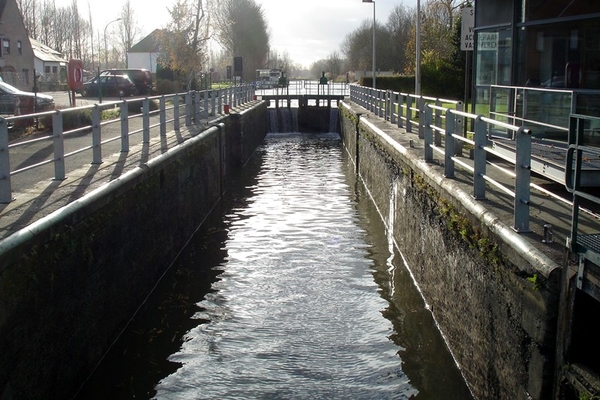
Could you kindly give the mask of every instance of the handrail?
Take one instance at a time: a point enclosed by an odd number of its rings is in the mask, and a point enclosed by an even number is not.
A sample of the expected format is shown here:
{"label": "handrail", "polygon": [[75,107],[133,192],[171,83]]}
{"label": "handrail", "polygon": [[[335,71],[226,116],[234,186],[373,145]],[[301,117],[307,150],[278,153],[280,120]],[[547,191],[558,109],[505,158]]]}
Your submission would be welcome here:
{"label": "handrail", "polygon": [[565,174],[565,187],[573,196],[573,203],[570,236],[568,240],[568,246],[571,251],[580,254],[598,264],[600,263],[600,232],[584,234],[579,232],[579,214],[581,210],[581,200],[584,199],[600,207],[600,198],[592,194],[585,191],[582,187],[580,180],[583,160],[591,155],[596,157],[600,157],[600,147],[592,145],[587,141],[586,135],[589,128],[587,124],[593,121],[600,123],[600,118],[575,114],[571,114],[569,124],[568,147],[565,165],[566,169]]}
{"label": "handrail", "polygon": [[[172,124],[175,131],[179,130],[181,119],[186,126],[198,125],[212,117],[224,114],[225,105],[236,107],[253,100],[255,92],[252,86],[246,85],[215,90],[193,91],[140,98],[125,99],[40,113],[0,118],[0,203],[10,203],[13,199],[11,179],[18,174],[50,164],[54,164],[54,180],[62,180],[66,178],[65,159],[85,151],[92,150],[91,164],[102,163],[102,145],[121,139],[121,152],[130,151],[129,137],[135,133],[142,133],[142,143],[150,143],[151,130],[158,128],[160,137],[166,136],[167,123]],[[52,132],[39,138],[9,143],[9,126],[16,122],[42,117],[52,117]],[[11,171],[11,154],[16,148],[29,145],[44,140],[53,142],[53,151],[49,158]],[[64,131],[64,116],[91,109],[93,124]],[[74,134],[91,130],[91,143],[65,153],[65,143]],[[106,121],[100,121],[101,109],[119,108],[120,117]],[[113,124],[120,124],[119,135],[109,138],[102,138],[102,130]],[[130,116],[129,106],[133,103],[142,103],[141,112]],[[133,121],[141,121],[141,129],[130,130],[128,124]],[[158,101],[159,105],[158,110],[150,111],[150,101]],[[150,117],[158,118],[158,122],[150,123]],[[167,119],[167,111],[173,115]]]}
{"label": "handrail", "polygon": [[[525,127],[513,125],[480,115],[473,114],[463,111],[463,102],[374,89],[352,84],[350,100],[397,125],[410,133],[414,124],[418,127],[419,138],[424,140],[424,161],[433,162],[435,152],[444,157],[444,177],[451,179],[455,177],[455,165],[457,164],[473,174],[473,198],[482,200],[486,199],[486,184],[490,184],[513,198],[513,229],[520,233],[530,232],[529,219],[530,193],[531,179],[530,175],[531,155],[531,130]],[[496,168],[514,180],[514,187],[509,187],[488,174],[486,154],[495,152],[489,147],[488,132],[491,126],[508,130],[516,133],[516,154],[514,160],[506,160],[513,164],[514,172],[503,168]],[[472,165],[457,157],[455,150],[459,141],[474,146]],[[463,136],[464,120],[472,120],[475,128],[473,140]],[[418,111],[418,122],[411,118],[412,111]],[[385,101],[381,102],[383,93]],[[418,107],[412,106],[414,101]]]}

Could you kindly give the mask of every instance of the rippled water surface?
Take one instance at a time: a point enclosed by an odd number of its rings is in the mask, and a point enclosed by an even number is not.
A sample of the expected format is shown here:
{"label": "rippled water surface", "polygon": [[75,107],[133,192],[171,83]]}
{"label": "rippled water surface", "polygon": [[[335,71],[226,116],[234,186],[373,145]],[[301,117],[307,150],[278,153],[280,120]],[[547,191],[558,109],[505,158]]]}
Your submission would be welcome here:
{"label": "rippled water surface", "polygon": [[81,395],[114,395],[166,399],[429,399],[470,399],[469,393],[444,345],[407,272],[397,257],[391,256],[382,224],[347,163],[337,134],[270,134],[240,179],[228,193],[223,205],[224,214],[212,229],[204,229],[188,247],[170,274]]}

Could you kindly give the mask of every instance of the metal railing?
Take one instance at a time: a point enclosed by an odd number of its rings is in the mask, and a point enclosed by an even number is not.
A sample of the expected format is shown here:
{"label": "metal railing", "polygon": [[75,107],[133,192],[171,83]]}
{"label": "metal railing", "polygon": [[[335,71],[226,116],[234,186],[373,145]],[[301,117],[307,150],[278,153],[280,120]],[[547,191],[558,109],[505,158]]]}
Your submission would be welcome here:
{"label": "metal railing", "polygon": [[350,92],[349,84],[340,82],[329,82],[325,85],[321,85],[317,80],[290,80],[287,87],[268,89],[257,89],[256,91],[257,95],[315,95],[348,96]]}
{"label": "metal railing", "polygon": [[[8,203],[13,201],[11,179],[24,172],[39,169],[50,164],[54,166],[54,180],[64,180],[66,176],[65,160],[82,152],[91,151],[91,164],[102,163],[103,147],[116,140],[121,140],[121,152],[128,152],[130,148],[129,140],[132,135],[141,133],[142,144],[150,143],[151,134],[158,132],[161,138],[167,135],[167,124],[172,125],[173,131],[179,131],[182,120],[186,127],[225,113],[227,107],[236,107],[255,99],[254,88],[250,86],[238,86],[218,90],[194,91],[100,103],[92,105],[5,118],[0,118],[0,203]],[[52,132],[34,139],[9,144],[9,130],[12,125],[38,118],[52,118]],[[52,154],[46,159],[11,170],[11,155],[21,147],[30,145],[41,141],[52,143]],[[63,123],[66,115],[91,111],[91,124],[66,130]],[[65,143],[69,138],[89,132],[89,144],[66,152]],[[119,117],[108,120],[101,120],[102,110],[119,108]],[[109,138],[103,138],[102,130],[115,125],[119,134]],[[158,110],[151,110],[150,102],[158,102]],[[131,113],[130,108],[138,108],[141,112]],[[131,125],[141,126],[140,128],[130,129]]]}
{"label": "metal railing", "polygon": [[[462,102],[427,97],[374,89],[351,84],[351,100],[381,117],[411,132],[414,127],[418,127],[419,138],[424,140],[424,158],[426,162],[433,162],[435,152],[443,157],[444,173],[447,178],[454,178],[456,163],[473,175],[473,198],[478,199],[486,199],[486,184],[490,184],[514,199],[512,228],[518,233],[530,232],[529,220],[530,193],[531,131],[525,127],[513,125],[482,116],[468,113],[462,110]],[[511,159],[502,154],[496,152],[491,148],[488,133],[491,128],[501,128],[515,133],[516,149],[515,158]],[[459,143],[464,143],[473,147],[473,161],[472,165],[455,154]],[[506,186],[486,171],[489,164],[515,181],[513,187]],[[514,172],[495,164],[488,163],[486,153],[491,153],[514,165]],[[474,124],[473,140],[463,135],[463,129],[466,120],[472,120]],[[412,118],[414,112],[418,117]],[[442,104],[456,107],[442,106]]]}
{"label": "metal railing", "polygon": [[[391,91],[389,90],[380,90],[358,85],[350,85],[350,100],[358,104],[382,118],[396,125],[400,128],[404,128],[407,132],[413,133],[414,128],[418,130],[419,138],[423,139],[423,132],[420,128],[418,119],[419,113],[424,109],[424,104],[432,104],[438,106],[452,107],[458,111],[464,111],[463,103],[459,101]],[[444,125],[444,114],[440,109],[436,109],[434,116],[434,120],[440,127]],[[456,131],[461,133],[463,129],[462,119],[458,119],[454,122],[458,124]]]}
{"label": "metal railing", "polygon": [[[594,126],[600,125],[600,118],[573,114],[570,118],[568,143],[569,145],[565,164],[566,168],[566,189],[573,194],[573,202],[570,237],[568,243],[570,250],[590,260],[596,265],[600,265],[600,232],[582,234],[579,229],[581,206],[582,201],[588,201],[600,207],[600,198],[585,190],[580,180],[584,159],[588,157],[600,158],[600,147],[589,138],[595,133]],[[583,264],[580,258],[580,266],[579,275],[583,275]],[[578,279],[578,288],[580,283],[584,280]],[[600,227],[596,227],[596,231],[600,231]]]}

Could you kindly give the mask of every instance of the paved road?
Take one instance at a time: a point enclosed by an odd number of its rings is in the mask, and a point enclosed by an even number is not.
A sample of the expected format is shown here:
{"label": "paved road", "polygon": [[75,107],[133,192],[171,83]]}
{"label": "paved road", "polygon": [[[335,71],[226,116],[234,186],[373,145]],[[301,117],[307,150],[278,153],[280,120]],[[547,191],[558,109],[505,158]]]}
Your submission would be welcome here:
{"label": "paved road", "polygon": [[[51,132],[41,132],[33,135],[24,137],[11,142],[10,157],[11,172],[54,158],[54,143],[51,137]],[[92,163],[93,159],[92,147],[92,132],[91,128],[78,132],[66,133],[64,142],[65,166],[68,176],[69,172]],[[11,177],[12,192],[16,195],[34,186],[41,181],[50,181],[55,177],[54,164],[50,163],[43,166],[16,174]],[[101,133],[102,143],[101,149],[103,157],[121,152],[121,130],[120,119],[101,126]],[[130,134],[129,138],[130,146],[134,146],[142,142],[142,118],[130,118],[129,123]],[[53,92],[48,94],[54,96],[57,108],[65,109],[70,108],[68,94],[64,92]],[[155,115],[150,118],[150,131],[151,137],[158,137],[160,128],[151,126],[158,124],[159,115]],[[76,106],[88,105],[97,103],[98,99],[86,98],[76,96]],[[40,140],[30,143],[17,146],[14,145],[37,138]],[[173,122],[167,124],[167,130],[174,130]],[[88,148],[76,154],[68,155],[84,148]],[[119,100],[117,98],[110,98],[105,101]],[[106,143],[111,138],[118,138],[116,140]],[[172,118],[172,112],[168,115],[167,118]]]}
{"label": "paved road", "polygon": [[[75,95],[75,105],[74,104],[67,91],[56,91],[52,92],[44,92],[53,97],[55,101],[56,107],[62,109],[71,107],[76,106],[91,105],[99,102],[99,99],[96,97],[83,97],[78,94]],[[103,101],[112,101],[119,100],[119,98],[111,97],[103,97]]]}

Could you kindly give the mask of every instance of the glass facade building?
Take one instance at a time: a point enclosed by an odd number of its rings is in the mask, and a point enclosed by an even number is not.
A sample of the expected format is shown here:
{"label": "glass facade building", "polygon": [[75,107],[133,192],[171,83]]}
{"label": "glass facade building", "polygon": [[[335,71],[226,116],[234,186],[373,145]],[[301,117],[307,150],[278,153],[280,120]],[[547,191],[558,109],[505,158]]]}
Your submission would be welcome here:
{"label": "glass facade building", "polygon": [[565,138],[569,114],[576,113],[600,117],[600,0],[477,0],[475,4],[475,26],[476,38],[474,60],[475,112],[516,124],[535,121],[534,135],[554,137],[560,140]]}

